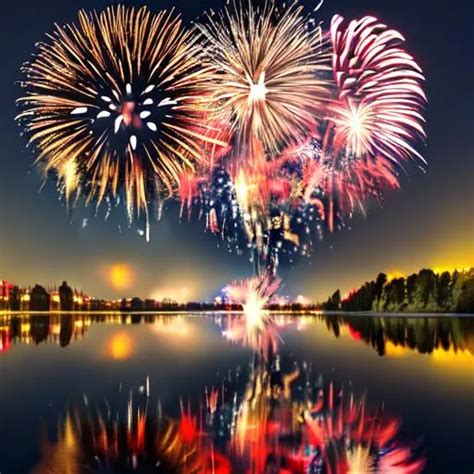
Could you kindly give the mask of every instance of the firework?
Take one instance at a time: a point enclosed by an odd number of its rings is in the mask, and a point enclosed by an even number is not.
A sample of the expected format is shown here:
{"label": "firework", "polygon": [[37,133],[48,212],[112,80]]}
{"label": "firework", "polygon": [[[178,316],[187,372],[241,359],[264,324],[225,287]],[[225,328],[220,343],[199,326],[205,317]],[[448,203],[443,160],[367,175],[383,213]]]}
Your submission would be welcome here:
{"label": "firework", "polygon": [[[211,114],[224,122],[230,122],[238,153],[257,153],[256,146],[261,146],[265,152],[277,152],[286,144],[295,140],[295,136],[308,131],[314,122],[314,113],[321,104],[326,92],[325,83],[319,76],[324,67],[322,63],[323,53],[321,31],[303,14],[302,7],[295,4],[279,10],[273,2],[266,2],[260,9],[249,2],[244,4],[236,3],[214,16],[208,15],[207,22],[198,26],[203,33],[209,62],[217,67],[210,104]],[[249,156],[250,161],[254,160],[256,156]]]}
{"label": "firework", "polygon": [[262,274],[262,275],[228,285],[224,290],[229,300],[232,304],[242,305],[243,311],[243,315],[241,319],[233,319],[229,320],[228,328],[224,332],[224,336],[229,339],[235,341],[239,341],[265,356],[275,351],[277,347],[278,337],[269,314],[265,311],[265,307],[281,286],[281,281],[267,273]]}
{"label": "firework", "polygon": [[364,212],[365,201],[373,195],[381,201],[385,188],[399,188],[398,176],[405,162],[411,158],[425,163],[416,146],[425,140],[423,110],[427,100],[422,89],[423,76],[420,68],[411,56],[402,49],[403,36],[370,17],[353,21],[345,28],[341,17],[337,16],[332,20],[329,43],[332,49],[332,82],[324,84],[332,90],[333,99],[318,104],[319,115],[314,116],[315,127],[302,142],[289,145],[282,151],[266,152],[266,159],[253,161],[249,167],[231,165],[229,171],[230,181],[239,213],[216,212],[219,231],[225,224],[230,233],[236,228],[243,228],[250,246],[265,265],[276,268],[281,254],[288,254],[291,263],[294,253],[310,255],[314,236],[321,238],[325,229],[331,231],[344,225],[345,219],[358,208]]}
{"label": "firework", "polygon": [[137,401],[134,400],[133,391],[130,392],[126,410],[120,408],[112,412],[112,407],[106,402],[103,412],[97,405],[95,411],[89,408],[88,403],[68,411],[64,421],[58,424],[57,442],[50,442],[45,436],[42,442],[42,460],[32,472],[39,474],[46,474],[56,472],[68,472],[72,474],[87,472],[120,472],[193,473],[203,472],[203,462],[196,440],[187,436],[183,429],[183,420],[176,422],[168,418],[164,419],[159,413],[154,414],[148,409],[149,395],[149,378],[146,382],[146,395],[137,395]]}
{"label": "firework", "polygon": [[305,201],[323,206],[329,230],[333,231],[335,215],[353,213],[356,206],[363,208],[364,201],[370,194],[380,198],[385,187],[398,188],[398,173],[407,159],[414,158],[426,163],[414,146],[425,139],[423,110],[426,100],[422,87],[423,77],[421,69],[412,57],[401,46],[404,40],[402,34],[388,28],[373,17],[365,17],[359,20],[354,20],[345,26],[342,17],[336,15],[332,20],[330,33],[332,52],[332,69],[335,91],[334,98],[329,103],[325,117],[319,124],[320,133],[318,146],[315,151],[312,138],[299,149],[298,153],[307,159],[305,189]]}
{"label": "firework", "polygon": [[189,208],[197,202],[206,218],[207,229],[221,236],[232,250],[239,254],[247,247],[258,272],[263,268],[271,273],[276,271],[281,255],[286,254],[291,264],[294,254],[310,255],[315,237],[321,239],[326,229],[330,231],[342,226],[358,207],[364,212],[365,201],[373,195],[381,201],[384,189],[399,187],[398,178],[405,162],[412,157],[425,163],[416,147],[425,140],[423,111],[426,101],[422,87],[423,77],[420,67],[402,47],[403,37],[371,17],[355,20],[345,27],[341,16],[334,16],[328,35],[313,26],[296,3],[280,10],[271,2],[267,2],[260,10],[249,5],[234,4],[198,26],[203,34],[208,62],[216,66],[213,92],[208,94],[209,114],[218,122],[230,124],[229,142],[231,146],[222,157],[217,168],[202,176],[182,180],[181,203]]}
{"label": "firework", "polygon": [[47,41],[38,44],[38,52],[23,69],[26,77],[22,85],[26,93],[19,101],[22,110],[18,117],[28,133],[30,142],[38,152],[37,163],[42,163],[47,173],[54,173],[67,199],[74,193],[98,204],[105,200],[124,199],[130,220],[142,210],[148,215],[148,206],[164,194],[172,194],[183,170],[193,170],[215,146],[225,145],[216,130],[205,124],[202,97],[212,75],[212,69],[203,65],[199,44],[193,30],[184,31],[180,18],[172,11],[161,11],[154,15],[145,7],[138,9],[119,6],[108,8],[100,13],[80,11],[78,23],[56,28]]}
{"label": "firework", "polygon": [[130,221],[144,211],[149,232],[149,208],[155,205],[160,214],[162,197],[177,196],[181,203],[181,214],[197,204],[209,230],[221,236],[238,255],[249,249],[257,272],[275,273],[281,255],[310,254],[314,236],[321,238],[325,229],[335,230],[373,195],[381,201],[385,188],[396,188],[404,163],[412,158],[425,163],[417,148],[425,139],[423,111],[426,101],[422,86],[424,77],[416,61],[403,48],[404,36],[368,16],[347,24],[336,14],[326,35],[297,2],[279,7],[271,0],[258,7],[236,1],[217,14],[210,13],[194,27],[185,31],[178,16],[164,10],[155,15],[145,8],[111,7],[99,13],[79,12],[79,23],[56,28],[25,69],[25,96],[18,100],[22,109],[18,117],[23,124],[47,176],[54,175],[66,200],[113,204],[124,200]]}
{"label": "firework", "polygon": [[314,236],[321,238],[324,219],[319,209],[312,203],[307,203],[303,197],[301,160],[294,160],[291,156],[283,155],[267,162],[259,169],[250,169],[244,172],[242,168],[236,177],[232,178],[231,173],[223,163],[216,167],[207,177],[193,174],[183,174],[180,183],[179,192],[181,203],[181,215],[187,207],[189,217],[194,204],[200,209],[199,214],[205,216],[206,228],[225,242],[230,251],[240,255],[249,250],[250,258],[258,272],[275,273],[283,254],[291,264],[296,253],[307,256],[311,254]]}
{"label": "firework", "polygon": [[242,368],[227,373],[220,386],[205,390],[199,405],[180,402],[180,418],[175,420],[163,414],[160,402],[156,411],[150,410],[151,403],[150,382],[147,377],[146,388],[130,391],[125,409],[115,409],[109,398],[91,408],[88,398],[84,398],[86,406],[70,409],[63,423],[59,423],[55,443],[43,438],[42,460],[32,472],[40,474],[55,472],[127,472],[210,473],[251,472],[257,474],[269,472],[311,473],[322,472],[345,474],[354,472],[415,474],[423,471],[425,463],[422,447],[403,440],[400,435],[401,419],[386,416],[381,409],[373,411],[364,398],[357,398],[351,390],[336,390],[333,383],[325,384],[321,376],[314,377],[311,366],[304,362],[300,366],[274,354],[268,359],[256,356],[248,369]]}
{"label": "firework", "polygon": [[[297,142],[300,135],[305,135],[315,126],[317,113],[327,96],[327,83],[322,76],[327,66],[323,61],[327,56],[321,31],[312,20],[304,15],[302,7],[295,4],[278,9],[274,2],[268,1],[261,8],[246,4],[235,3],[217,14],[208,14],[206,20],[197,25],[202,34],[205,54],[209,66],[215,68],[212,88],[206,96],[207,111],[211,120],[216,123],[229,124],[228,140],[231,145],[221,156],[217,169],[208,169],[204,175],[191,180],[185,174],[180,181],[180,196],[182,204],[191,207],[193,200],[198,202],[206,217],[207,226],[213,233],[220,234],[233,250],[241,254],[246,247],[251,249],[251,258],[257,265],[276,266],[276,253],[271,251],[272,231],[276,219],[286,225],[285,211],[278,211],[273,201],[282,201],[282,192],[287,198],[290,186],[279,172],[279,152],[289,144]],[[283,234],[290,236],[287,224]],[[200,180],[202,184],[199,190],[196,183]],[[280,231],[284,225],[276,225]]]}

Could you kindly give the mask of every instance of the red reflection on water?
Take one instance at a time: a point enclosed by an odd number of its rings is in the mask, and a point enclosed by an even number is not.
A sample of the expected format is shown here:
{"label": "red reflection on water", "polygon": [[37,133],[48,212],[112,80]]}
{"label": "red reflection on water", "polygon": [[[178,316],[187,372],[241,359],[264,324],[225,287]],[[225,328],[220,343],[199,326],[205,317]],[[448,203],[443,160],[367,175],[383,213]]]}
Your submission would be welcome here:
{"label": "red reflection on water", "polygon": [[[67,427],[58,432],[58,442],[44,451],[43,461],[34,472],[41,474],[60,472],[79,473],[85,467],[91,472],[127,472],[131,471],[144,472],[223,474],[237,473],[252,474],[324,474],[374,473],[413,474],[421,472],[425,465],[425,457],[418,446],[401,438],[401,418],[387,416],[381,408],[374,409],[349,389],[336,387],[333,383],[326,384],[313,376],[311,366],[305,362],[283,369],[277,350],[278,329],[287,326],[284,320],[251,314],[252,321],[256,321],[259,337],[252,339],[255,351],[251,368],[226,375],[220,387],[207,388],[198,404],[182,403],[178,420],[163,416],[160,409],[156,415],[149,410],[149,382],[134,399],[131,393],[125,413],[112,414],[108,407],[106,416],[88,409],[72,411],[67,418]],[[245,318],[229,318],[228,327],[236,332],[242,323],[248,329],[248,322]],[[76,464],[72,465],[68,453],[73,453]],[[245,377],[242,383],[237,383],[238,377]],[[244,337],[238,341],[245,343],[249,341]],[[353,338],[361,334],[355,329]],[[295,324],[291,318],[287,325]]]}
{"label": "red reflection on water", "polygon": [[5,352],[6,352],[10,349],[11,345],[11,333],[9,328],[8,327],[0,330],[0,353]]}
{"label": "red reflection on water", "polygon": [[[290,372],[282,373],[277,357],[270,363],[260,359],[255,361],[243,394],[215,389],[206,391],[200,410],[194,412],[190,404],[185,407],[181,402],[181,414],[177,422],[165,417],[154,417],[148,410],[148,397],[142,397],[143,408],[130,398],[125,416],[108,416],[96,415],[88,409],[84,412],[74,411],[67,417],[65,426],[58,431],[58,442],[44,450],[43,460],[34,472],[40,474],[59,472],[65,466],[70,473],[82,472],[78,466],[86,467],[92,472],[97,472],[106,467],[114,472],[121,472],[125,469],[140,472],[174,472],[179,473],[228,474],[235,472],[248,474],[321,473],[341,474],[358,473],[384,473],[415,474],[423,470],[425,463],[424,455],[417,454],[418,447],[400,439],[400,419],[386,416],[381,409],[373,411],[366,403],[365,398],[357,398],[350,390],[336,389],[332,383],[326,386],[309,383],[307,366],[303,371],[296,367]],[[69,453],[74,453],[73,464]]]}

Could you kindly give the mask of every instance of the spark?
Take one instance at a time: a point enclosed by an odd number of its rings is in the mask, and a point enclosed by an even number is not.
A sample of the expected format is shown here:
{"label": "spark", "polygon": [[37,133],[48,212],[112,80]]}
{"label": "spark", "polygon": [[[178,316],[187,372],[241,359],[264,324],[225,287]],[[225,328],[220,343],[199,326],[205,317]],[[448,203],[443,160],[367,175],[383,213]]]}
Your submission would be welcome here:
{"label": "spark", "polygon": [[273,2],[266,2],[261,9],[248,4],[235,4],[227,7],[214,17],[208,14],[207,21],[198,25],[205,38],[205,49],[209,63],[217,68],[209,105],[212,115],[224,122],[231,122],[239,153],[252,147],[255,140],[262,144],[264,150],[276,152],[286,143],[292,142],[301,132],[308,131],[314,122],[314,113],[323,102],[326,92],[325,82],[320,76],[325,67],[323,61],[325,54],[320,35],[310,29],[310,21],[303,15],[302,7],[295,4],[279,10]]}
{"label": "spark", "polygon": [[57,26],[46,42],[39,43],[37,53],[23,69],[25,78],[22,84],[26,94],[18,100],[21,110],[17,118],[23,125],[38,154],[36,162],[44,165],[47,173],[52,172],[58,181],[65,183],[67,200],[75,190],[87,203],[94,201],[98,207],[102,201],[117,201],[123,196],[129,221],[144,212],[148,220],[148,207],[154,205],[162,195],[173,195],[180,175],[184,170],[193,171],[197,164],[211,158],[203,150],[204,142],[217,147],[226,145],[206,123],[203,97],[213,75],[211,67],[203,64],[201,48],[194,28],[184,30],[180,17],[171,10],[153,14],[145,7],[139,8],[115,6],[99,12],[79,11],[78,23]]}

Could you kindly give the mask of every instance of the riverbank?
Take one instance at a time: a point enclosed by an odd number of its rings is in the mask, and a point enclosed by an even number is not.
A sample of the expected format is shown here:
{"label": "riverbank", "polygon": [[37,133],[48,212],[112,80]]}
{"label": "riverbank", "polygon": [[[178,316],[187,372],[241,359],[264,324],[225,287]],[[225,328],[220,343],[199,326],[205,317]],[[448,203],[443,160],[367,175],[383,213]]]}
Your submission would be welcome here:
{"label": "riverbank", "polygon": [[[197,313],[207,315],[236,315],[243,314],[243,310],[197,310],[167,310],[145,311],[116,310],[90,311],[0,311],[0,318],[9,316],[18,317],[32,316],[65,315],[75,316],[80,315],[95,315],[99,316],[112,315],[166,315],[170,316],[177,315],[188,315]],[[309,310],[303,309],[299,310],[264,310],[267,314],[276,315],[316,315],[339,316],[383,317],[423,318],[444,317],[461,317],[474,318],[474,313],[459,313],[409,312],[389,312],[355,311]]]}

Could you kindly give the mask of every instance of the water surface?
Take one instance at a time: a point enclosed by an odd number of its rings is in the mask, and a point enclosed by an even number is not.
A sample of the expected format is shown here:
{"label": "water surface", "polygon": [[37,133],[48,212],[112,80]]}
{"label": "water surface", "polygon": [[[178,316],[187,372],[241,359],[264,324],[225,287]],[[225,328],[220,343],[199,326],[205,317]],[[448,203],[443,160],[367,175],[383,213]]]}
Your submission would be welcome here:
{"label": "water surface", "polygon": [[[401,423],[396,441],[412,449],[414,459],[426,458],[425,473],[471,473],[474,468],[471,452],[474,439],[474,387],[473,382],[474,318],[405,318],[309,315],[305,316],[274,316],[271,355],[259,359],[246,341],[237,337],[235,323],[240,316],[194,314],[174,316],[150,315],[50,315],[0,316],[0,470],[1,474],[36,472],[54,472],[45,464],[45,439],[54,444],[61,436],[61,428],[75,407],[94,413],[126,412],[131,396],[136,407],[150,405],[169,420],[181,420],[179,427],[183,430],[183,412],[196,415],[196,420],[214,416],[222,420],[206,419],[206,423],[215,427],[215,447],[226,454],[227,441],[233,438],[233,449],[238,451],[239,429],[231,426],[243,404],[250,383],[264,387],[267,379],[272,394],[267,397],[273,406],[279,399],[301,404],[305,396],[316,398],[322,392],[326,403],[330,393],[336,400],[343,392],[364,403],[364,410],[376,414],[383,406],[384,418]],[[288,463],[289,451],[294,455],[301,435],[286,440],[292,449],[280,448],[279,453]],[[260,461],[247,461],[256,473]],[[279,414],[288,405],[285,401],[278,404]],[[216,408],[208,395],[216,393]],[[262,453],[263,447],[257,446],[251,454]],[[273,394],[275,387],[281,387],[281,393]],[[235,392],[235,401],[229,400]]]}

